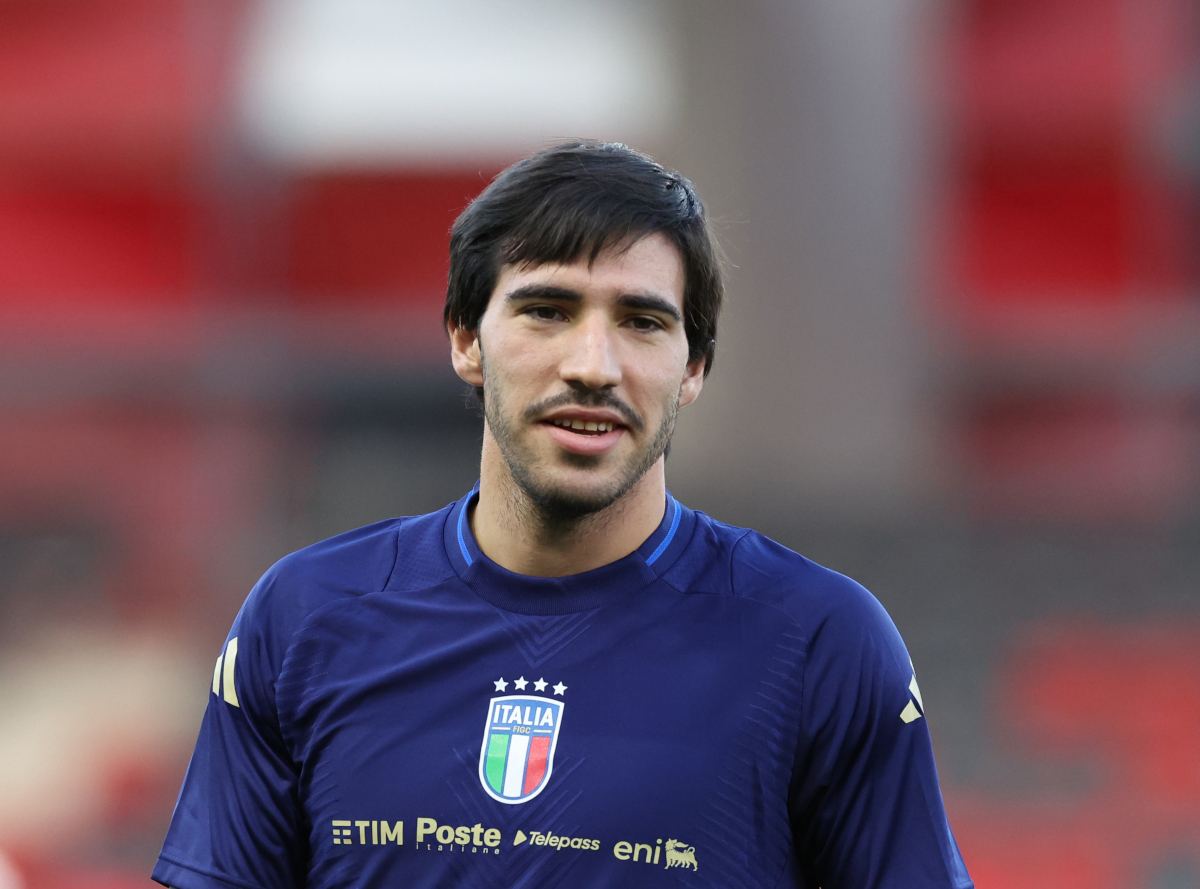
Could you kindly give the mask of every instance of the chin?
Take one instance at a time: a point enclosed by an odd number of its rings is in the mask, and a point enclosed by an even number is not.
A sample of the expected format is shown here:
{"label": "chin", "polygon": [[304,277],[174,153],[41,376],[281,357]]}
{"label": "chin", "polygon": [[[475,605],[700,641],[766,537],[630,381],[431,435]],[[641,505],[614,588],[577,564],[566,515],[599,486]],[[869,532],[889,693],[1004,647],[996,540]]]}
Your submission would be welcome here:
{"label": "chin", "polygon": [[640,475],[634,478],[598,478],[582,479],[554,478],[517,478],[518,483],[532,502],[547,516],[559,519],[577,519],[603,511],[627,493],[639,479]]}

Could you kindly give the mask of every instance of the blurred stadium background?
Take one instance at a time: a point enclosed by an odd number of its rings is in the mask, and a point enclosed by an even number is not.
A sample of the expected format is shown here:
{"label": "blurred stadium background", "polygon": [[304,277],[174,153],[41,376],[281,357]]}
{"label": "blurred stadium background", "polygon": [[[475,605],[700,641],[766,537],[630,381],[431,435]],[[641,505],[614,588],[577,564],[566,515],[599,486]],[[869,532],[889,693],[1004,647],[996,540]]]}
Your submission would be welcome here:
{"label": "blurred stadium background", "polygon": [[0,0],[0,889],[118,889],[146,885],[204,706],[213,659],[240,601],[260,573],[285,552],[368,521],[442,507],[475,480],[480,424],[450,370],[440,320],[448,224],[495,172],[527,150],[561,136],[628,140],[691,176],[710,205],[731,264],[731,293],[713,377],[681,422],[667,475],[677,496],[727,521],[751,525],[868,585],[887,606],[909,643],[926,698],[952,823],[980,889],[1196,889],[1200,876],[1200,7],[1186,0],[741,0]]}

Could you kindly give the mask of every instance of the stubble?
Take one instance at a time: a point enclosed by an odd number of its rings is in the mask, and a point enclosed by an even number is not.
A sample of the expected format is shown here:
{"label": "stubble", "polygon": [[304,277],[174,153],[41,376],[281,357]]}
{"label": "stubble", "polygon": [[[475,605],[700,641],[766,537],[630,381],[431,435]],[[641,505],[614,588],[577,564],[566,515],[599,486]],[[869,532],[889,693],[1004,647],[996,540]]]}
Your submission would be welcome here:
{"label": "stubble", "polygon": [[[493,377],[484,370],[484,414],[493,438],[509,470],[513,488],[505,499],[512,519],[535,528],[543,536],[554,538],[573,536],[585,529],[592,534],[617,518],[612,508],[631,490],[667,450],[671,440],[679,410],[679,392],[675,393],[664,405],[663,417],[655,433],[646,446],[630,456],[610,483],[587,490],[573,490],[554,481],[548,468],[539,467],[536,455],[520,441],[516,423],[501,411],[502,400]],[[565,406],[602,407],[617,411],[632,431],[644,430],[645,422],[637,412],[610,392],[575,385],[566,392],[530,406],[523,411],[519,422],[526,427],[548,411]],[[600,471],[603,457],[564,453],[556,458],[575,469]]]}

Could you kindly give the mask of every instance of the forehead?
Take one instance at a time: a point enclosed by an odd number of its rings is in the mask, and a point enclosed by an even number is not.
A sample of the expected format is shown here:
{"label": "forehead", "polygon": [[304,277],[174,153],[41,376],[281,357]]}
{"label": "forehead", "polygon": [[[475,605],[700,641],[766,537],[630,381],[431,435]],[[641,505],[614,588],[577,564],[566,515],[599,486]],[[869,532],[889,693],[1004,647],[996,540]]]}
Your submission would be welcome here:
{"label": "forehead", "polygon": [[[641,237],[632,243],[604,249],[591,263],[586,255],[568,263],[548,263],[536,265],[504,265],[499,274],[493,296],[503,297],[519,288],[537,284],[558,287],[576,292],[585,297],[615,297],[628,294],[652,294],[669,300],[682,312],[686,275],[682,256],[676,246],[663,234],[655,233]],[[493,298],[489,309],[498,301]]]}

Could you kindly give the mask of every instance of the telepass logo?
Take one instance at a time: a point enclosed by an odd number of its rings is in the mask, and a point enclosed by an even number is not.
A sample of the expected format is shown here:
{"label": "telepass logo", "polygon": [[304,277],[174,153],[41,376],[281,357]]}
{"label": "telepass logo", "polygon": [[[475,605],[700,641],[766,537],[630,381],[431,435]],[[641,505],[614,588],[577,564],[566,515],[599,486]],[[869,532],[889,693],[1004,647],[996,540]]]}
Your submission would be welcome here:
{"label": "telepass logo", "polygon": [[491,698],[489,705],[480,757],[479,774],[482,787],[493,799],[506,804],[519,804],[534,798],[545,788],[552,774],[554,758],[565,702],[535,695],[518,694]]}

